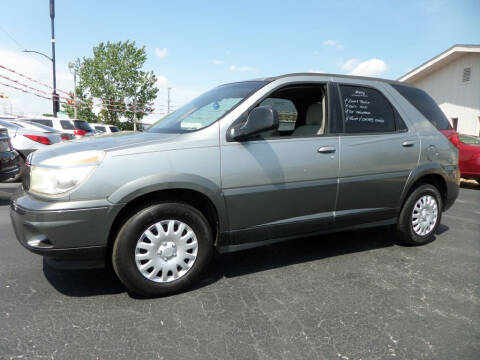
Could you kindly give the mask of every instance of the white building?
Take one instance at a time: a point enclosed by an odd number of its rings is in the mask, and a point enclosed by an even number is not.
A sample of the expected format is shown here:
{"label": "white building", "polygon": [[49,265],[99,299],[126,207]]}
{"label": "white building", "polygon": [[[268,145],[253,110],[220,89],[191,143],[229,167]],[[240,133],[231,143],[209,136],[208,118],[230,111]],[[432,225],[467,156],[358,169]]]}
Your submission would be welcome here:
{"label": "white building", "polygon": [[480,136],[480,45],[455,45],[399,78],[398,80],[411,84],[429,93],[441,108],[453,126],[459,133]]}

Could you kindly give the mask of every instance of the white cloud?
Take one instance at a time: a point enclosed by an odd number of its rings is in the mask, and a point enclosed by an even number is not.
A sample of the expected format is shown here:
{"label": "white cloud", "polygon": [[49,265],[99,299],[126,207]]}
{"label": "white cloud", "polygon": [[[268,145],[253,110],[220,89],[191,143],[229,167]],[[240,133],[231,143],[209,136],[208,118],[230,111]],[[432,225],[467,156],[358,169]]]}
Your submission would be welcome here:
{"label": "white cloud", "polygon": [[166,57],[168,52],[168,49],[166,48],[155,48],[155,53],[157,56],[157,57],[161,58],[161,59]]}
{"label": "white cloud", "polygon": [[339,66],[343,71],[351,71],[360,63],[360,59],[354,58],[352,58],[343,63],[340,63]]}
{"label": "white cloud", "polygon": [[353,75],[368,76],[377,76],[387,71],[388,67],[384,61],[379,59],[374,58],[369,60],[358,63],[350,72],[349,74]]}
{"label": "white cloud", "polygon": [[314,73],[324,73],[324,72],[323,70],[315,69],[309,69],[309,71],[307,72]]}
{"label": "white cloud", "polygon": [[322,45],[329,46],[333,47],[337,49],[342,49],[344,48],[342,44],[338,41],[334,40],[325,40]]}
{"label": "white cloud", "polygon": [[157,75],[156,87],[160,89],[162,88],[166,88],[167,87],[169,83],[167,77],[162,75]]}
{"label": "white cloud", "polygon": [[224,61],[222,60],[221,60],[216,59],[212,60],[212,63],[215,65],[223,65],[224,63]]}
{"label": "white cloud", "polygon": [[233,72],[237,71],[240,72],[251,72],[256,71],[256,69],[252,67],[248,66],[244,66],[230,65],[229,69]]}

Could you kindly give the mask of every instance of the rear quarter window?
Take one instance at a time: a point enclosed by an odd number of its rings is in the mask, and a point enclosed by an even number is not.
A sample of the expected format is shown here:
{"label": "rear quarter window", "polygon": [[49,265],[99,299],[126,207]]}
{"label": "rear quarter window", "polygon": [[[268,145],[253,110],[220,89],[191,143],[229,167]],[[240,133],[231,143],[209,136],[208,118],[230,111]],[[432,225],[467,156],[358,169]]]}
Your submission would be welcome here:
{"label": "rear quarter window", "polygon": [[428,120],[439,130],[448,130],[453,128],[442,111],[438,106],[434,100],[424,91],[420,89],[414,87],[396,84],[392,84],[392,87],[395,89],[408,101]]}

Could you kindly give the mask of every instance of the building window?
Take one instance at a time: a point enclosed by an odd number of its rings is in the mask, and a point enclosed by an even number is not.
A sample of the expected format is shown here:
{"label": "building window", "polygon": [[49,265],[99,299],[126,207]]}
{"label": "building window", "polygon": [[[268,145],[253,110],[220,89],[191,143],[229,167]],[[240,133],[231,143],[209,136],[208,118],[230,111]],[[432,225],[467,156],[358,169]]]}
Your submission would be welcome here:
{"label": "building window", "polygon": [[469,68],[464,68],[463,70],[462,83],[469,82],[471,78],[471,67],[467,67]]}
{"label": "building window", "polygon": [[458,118],[452,118],[452,125],[455,131],[457,131],[458,123]]}

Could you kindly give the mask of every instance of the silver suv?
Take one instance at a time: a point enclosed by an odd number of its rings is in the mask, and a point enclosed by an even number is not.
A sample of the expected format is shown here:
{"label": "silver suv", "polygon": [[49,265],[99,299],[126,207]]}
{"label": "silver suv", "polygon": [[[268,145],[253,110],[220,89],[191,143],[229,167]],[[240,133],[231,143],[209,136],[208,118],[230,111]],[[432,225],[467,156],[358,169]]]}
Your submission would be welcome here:
{"label": "silver suv", "polygon": [[399,240],[407,244],[420,245],[433,240],[443,212],[452,205],[458,194],[459,175],[457,150],[436,128],[447,120],[432,99],[422,92],[422,101],[413,102],[402,94],[416,89],[404,84],[386,80],[322,74],[292,74],[276,77],[222,85],[202,95],[140,133],[118,134],[58,145],[34,153],[29,160],[30,169],[24,185],[26,191],[12,202],[11,217],[19,242],[31,251],[54,259],[111,262],[118,277],[132,291],[149,296],[165,295],[184,290],[195,282],[208,263],[214,250],[221,252],[238,250],[286,239],[335,231],[380,226],[395,226]]}

